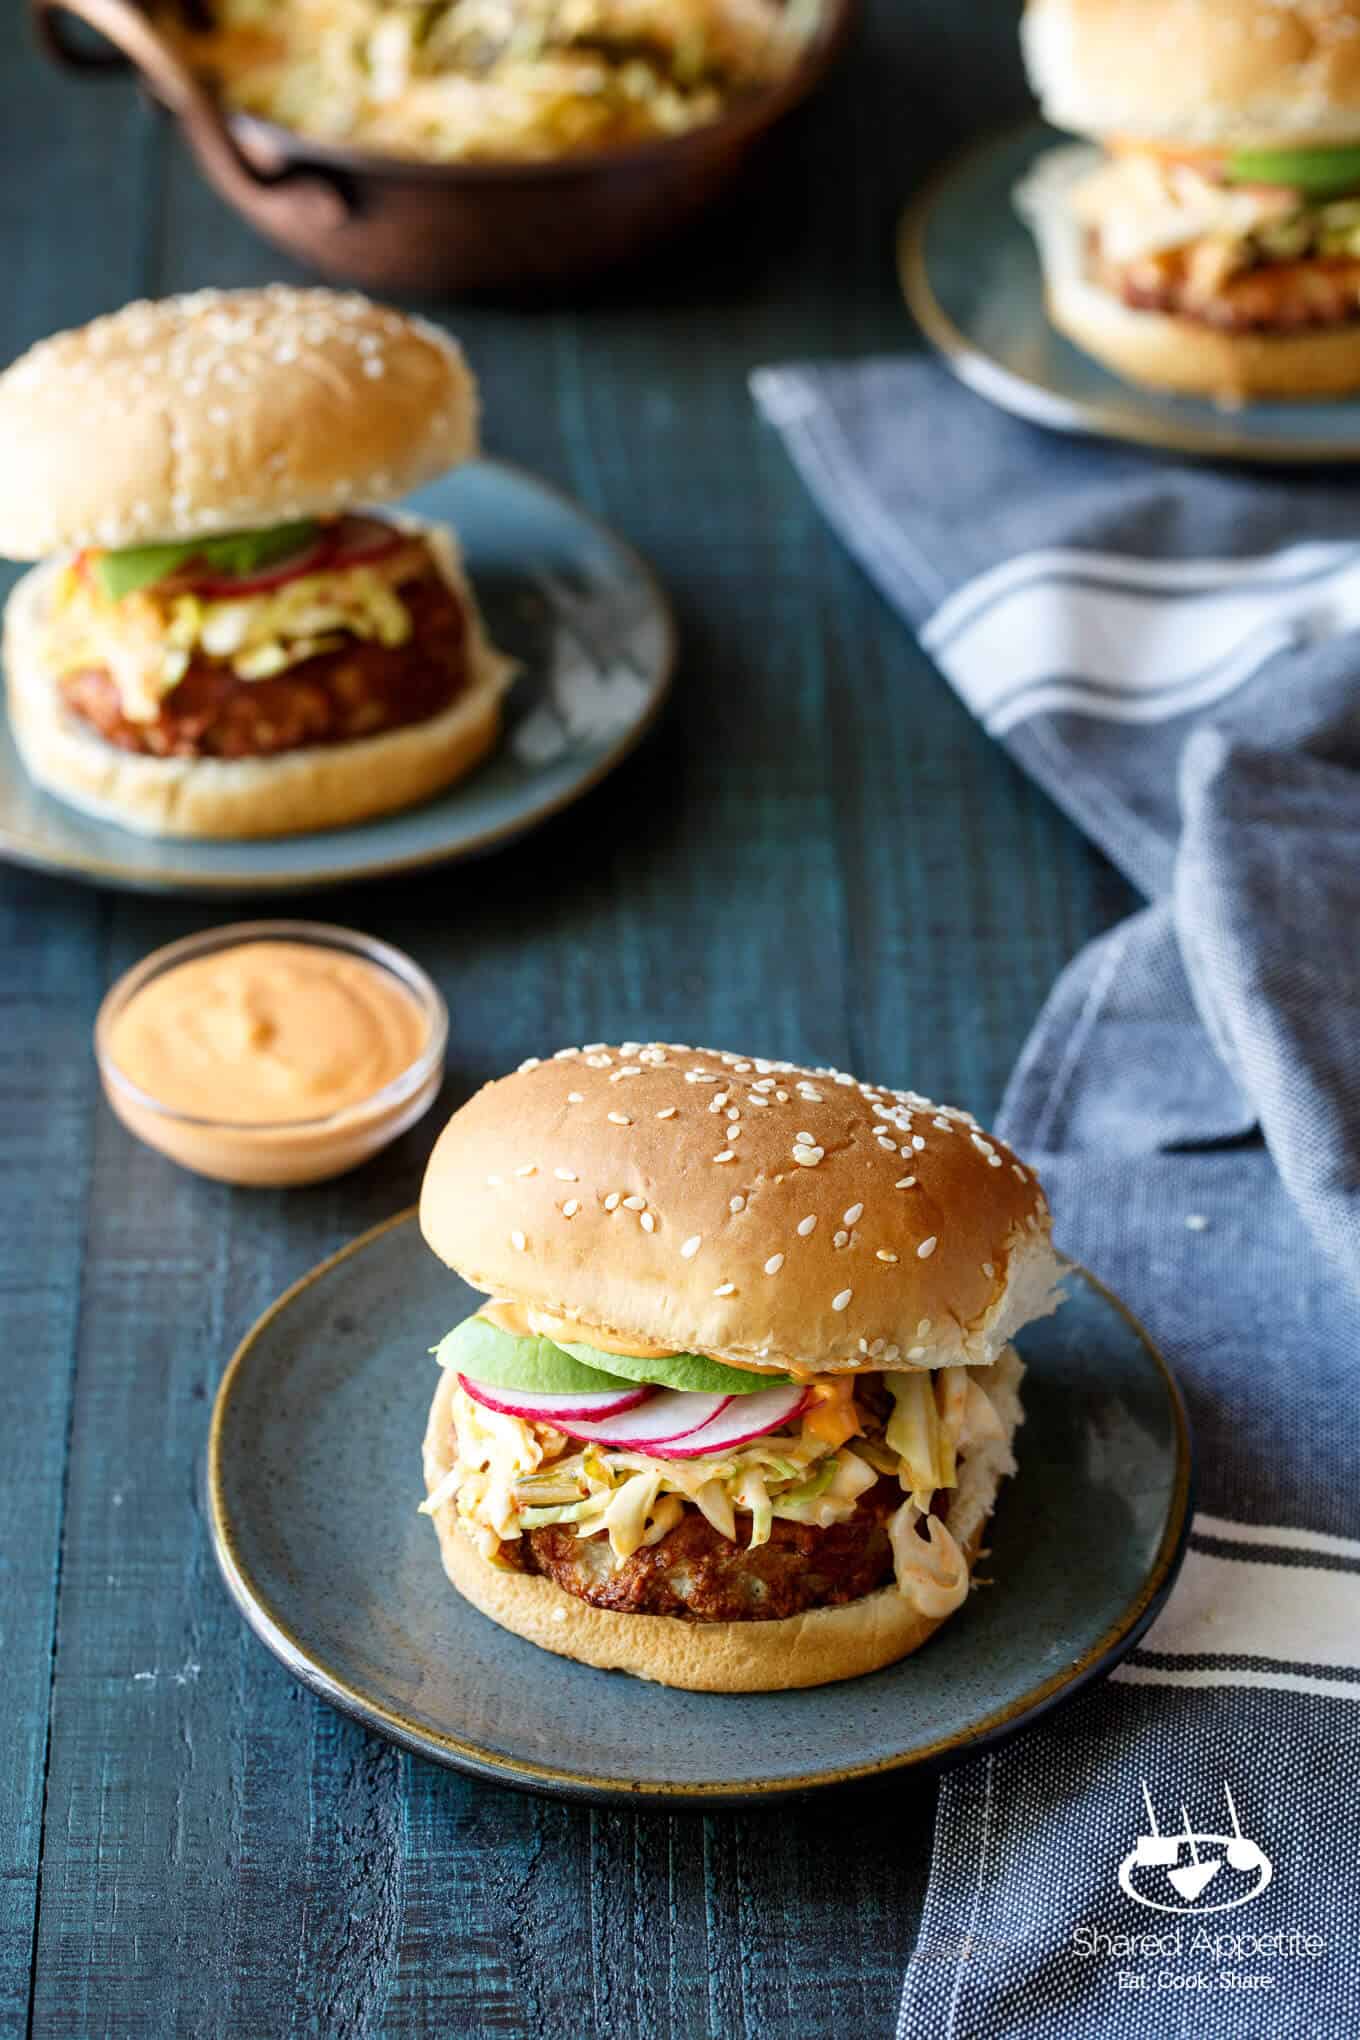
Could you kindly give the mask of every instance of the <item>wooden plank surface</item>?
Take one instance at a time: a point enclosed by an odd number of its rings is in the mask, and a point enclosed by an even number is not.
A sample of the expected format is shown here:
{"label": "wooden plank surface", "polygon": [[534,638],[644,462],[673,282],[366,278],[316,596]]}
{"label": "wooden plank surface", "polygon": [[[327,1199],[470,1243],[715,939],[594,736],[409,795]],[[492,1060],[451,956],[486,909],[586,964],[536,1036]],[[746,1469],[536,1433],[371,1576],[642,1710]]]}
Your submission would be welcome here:
{"label": "wooden plank surface", "polygon": [[[434,1126],[340,1184],[288,1195],[235,1193],[185,1179],[133,1145],[97,1101],[87,1042],[100,990],[136,955],[216,918],[184,903],[102,898],[52,881],[0,873],[1,1074],[8,1139],[0,1265],[12,1350],[0,1407],[19,1473],[0,1493],[5,1589],[0,1698],[22,1730],[0,1788],[0,2031],[56,2036],[486,2035],[805,2036],[887,2033],[923,1885],[933,1798],[928,1782],[904,1781],[793,1807],[698,1817],[570,1807],[463,1779],[397,1753],[304,1695],[244,1631],[216,1585],[196,1488],[209,1400],[228,1351],[261,1307],[322,1254],[414,1196]],[[483,865],[325,900],[317,910],[402,942],[437,975],[454,1014],[446,1108],[492,1072],[558,1041],[659,1032],[839,1061],[990,1109],[1042,995],[1066,956],[1126,904],[1116,880],[977,730],[822,526],[745,392],[751,367],[794,354],[853,353],[911,345],[891,274],[891,226],[901,196],[950,138],[1015,103],[1012,5],[876,2],[843,75],[708,229],[580,305],[539,310],[428,307],[462,333],[484,385],[488,444],[572,488],[650,554],[677,601],[685,650],[675,702],[654,740],[623,774],[539,835]],[[57,80],[28,53],[12,9],[0,25],[0,104],[25,173],[8,184],[0,226],[11,289],[0,301],[0,352],[145,291],[295,274],[224,211],[128,87]]]}

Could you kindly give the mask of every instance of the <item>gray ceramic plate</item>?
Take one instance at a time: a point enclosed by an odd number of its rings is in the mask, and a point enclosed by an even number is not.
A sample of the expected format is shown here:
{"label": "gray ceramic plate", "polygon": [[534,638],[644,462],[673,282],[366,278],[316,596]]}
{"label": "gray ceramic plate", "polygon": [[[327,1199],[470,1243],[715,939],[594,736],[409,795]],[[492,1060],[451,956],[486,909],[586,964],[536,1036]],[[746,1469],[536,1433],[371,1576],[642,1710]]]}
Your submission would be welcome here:
{"label": "gray ceramic plate", "polygon": [[869,1678],[821,1689],[738,1697],[686,1694],[576,1665],[509,1635],[464,1603],[444,1579],[432,1526],[421,1515],[420,1445],[437,1376],[427,1350],[476,1300],[427,1250],[410,1213],[363,1237],[292,1287],[246,1336],[220,1387],[210,1433],[207,1491],[214,1550],[233,1599],[266,1646],[306,1685],[384,1735],[435,1760],[514,1785],[587,1798],[731,1803],[811,1789],[917,1763],[967,1756],[1020,1726],[1119,1661],[1151,1621],[1177,1571],[1189,1517],[1191,1456],[1183,1404],[1167,1368],[1125,1309],[1079,1268],[1071,1271],[1069,1304],[1022,1340],[1029,1368],[1018,1477],[1006,1488],[995,1519],[987,1587],[917,1656]]}
{"label": "gray ceramic plate", "polygon": [[1258,403],[1242,409],[1221,409],[1206,401],[1169,396],[1126,385],[1055,332],[1048,322],[1033,235],[1015,211],[1013,190],[1039,153],[1072,140],[1035,122],[978,145],[945,167],[903,216],[899,245],[901,277],[909,308],[959,378],[1006,410],[1055,429],[1147,444],[1181,453],[1255,462],[1360,461],[1360,398],[1310,404]]}
{"label": "gray ceramic plate", "polygon": [[409,500],[412,509],[455,526],[493,636],[522,666],[508,700],[506,734],[498,751],[473,774],[428,804],[351,828],[259,842],[178,842],[148,839],[91,818],[36,789],[27,778],[0,717],[0,857],[98,883],[138,890],[242,896],[324,888],[412,870],[485,852],[529,830],[584,794],[632,750],[654,720],[670,684],[675,648],[670,607],[651,572],[635,553],[570,499],[528,474],[493,461],[468,464]]}

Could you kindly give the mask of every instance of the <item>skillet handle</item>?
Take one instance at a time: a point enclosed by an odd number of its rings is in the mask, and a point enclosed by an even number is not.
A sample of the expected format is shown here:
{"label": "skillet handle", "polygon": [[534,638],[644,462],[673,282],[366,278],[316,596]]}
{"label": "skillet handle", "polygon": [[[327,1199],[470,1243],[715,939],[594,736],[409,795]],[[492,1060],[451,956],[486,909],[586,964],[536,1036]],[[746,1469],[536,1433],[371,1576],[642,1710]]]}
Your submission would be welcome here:
{"label": "skillet handle", "polygon": [[[339,183],[316,173],[283,169],[270,176],[250,161],[236,142],[216,99],[157,31],[134,0],[30,0],[39,41],[55,61],[71,69],[102,72],[131,63],[157,99],[179,119],[196,154],[224,196],[265,227],[331,229],[345,223],[353,206]],[[71,41],[60,21],[72,15],[97,32],[111,48],[102,50],[82,49]]]}

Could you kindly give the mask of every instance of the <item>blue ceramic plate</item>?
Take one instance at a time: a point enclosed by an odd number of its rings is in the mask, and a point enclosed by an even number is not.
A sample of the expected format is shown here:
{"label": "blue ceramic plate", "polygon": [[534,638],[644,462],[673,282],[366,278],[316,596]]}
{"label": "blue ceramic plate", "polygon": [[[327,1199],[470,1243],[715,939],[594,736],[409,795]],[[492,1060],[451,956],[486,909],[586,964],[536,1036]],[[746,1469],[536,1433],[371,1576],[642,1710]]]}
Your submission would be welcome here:
{"label": "blue ceramic plate", "polygon": [[1360,461],[1360,398],[1307,404],[1262,403],[1224,410],[1207,401],[1163,395],[1125,384],[1056,333],[1047,321],[1040,268],[1032,234],[1015,210],[1014,188],[1042,152],[1072,142],[1036,122],[989,140],[949,164],[903,216],[899,245],[900,273],[908,305],[924,332],[961,380],[1008,411],[1058,430],[1143,443],[1180,453],[1254,462]]}
{"label": "blue ceramic plate", "polygon": [[571,500],[531,475],[492,461],[466,465],[410,499],[409,508],[455,526],[494,641],[520,662],[521,671],[506,701],[506,736],[486,764],[428,804],[347,829],[262,841],[181,842],[145,838],[91,818],[40,791],[28,779],[0,716],[0,857],[98,883],[136,890],[234,895],[314,890],[426,867],[488,851],[544,821],[590,789],[637,745],[665,699],[674,660],[674,631],[668,604],[654,577],[638,556]]}
{"label": "blue ceramic plate", "polygon": [[970,1754],[1017,1728],[1119,1661],[1151,1621],[1177,1571],[1189,1516],[1191,1456],[1183,1404],[1163,1361],[1122,1306],[1079,1268],[1071,1271],[1069,1304],[1022,1339],[1029,1368],[1018,1477],[1002,1491],[986,1571],[993,1580],[917,1656],[867,1678],[819,1689],[735,1697],[684,1693],[579,1666],[505,1632],[462,1601],[443,1576],[433,1528],[422,1515],[421,1441],[438,1374],[426,1350],[477,1301],[426,1248],[410,1213],[363,1237],[291,1288],[244,1339],[220,1387],[210,1434],[207,1489],[212,1541],[229,1590],[252,1628],[301,1682],[391,1739],[435,1760],[510,1784],[585,1798],[736,1803]]}

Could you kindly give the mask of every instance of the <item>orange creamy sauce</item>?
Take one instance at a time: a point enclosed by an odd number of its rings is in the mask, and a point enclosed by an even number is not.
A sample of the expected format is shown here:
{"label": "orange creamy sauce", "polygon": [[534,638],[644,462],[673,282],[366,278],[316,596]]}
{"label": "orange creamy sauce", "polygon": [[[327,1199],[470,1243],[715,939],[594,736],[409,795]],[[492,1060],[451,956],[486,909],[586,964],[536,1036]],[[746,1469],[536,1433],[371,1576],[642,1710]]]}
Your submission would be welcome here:
{"label": "orange creamy sauce", "polygon": [[506,1299],[498,1299],[483,1305],[477,1314],[513,1336],[541,1336],[556,1342],[588,1345],[599,1351],[647,1359],[672,1357],[677,1349],[661,1346],[638,1335],[616,1336],[594,1327]]}
{"label": "orange creamy sauce", "polygon": [[428,1024],[414,997],[390,974],[359,957],[302,942],[253,941],[187,961],[154,978],[140,989],[113,1021],[107,1046],[116,1069],[158,1104],[184,1114],[235,1126],[286,1126],[329,1117],[372,1098],[414,1064],[428,1040]]}

